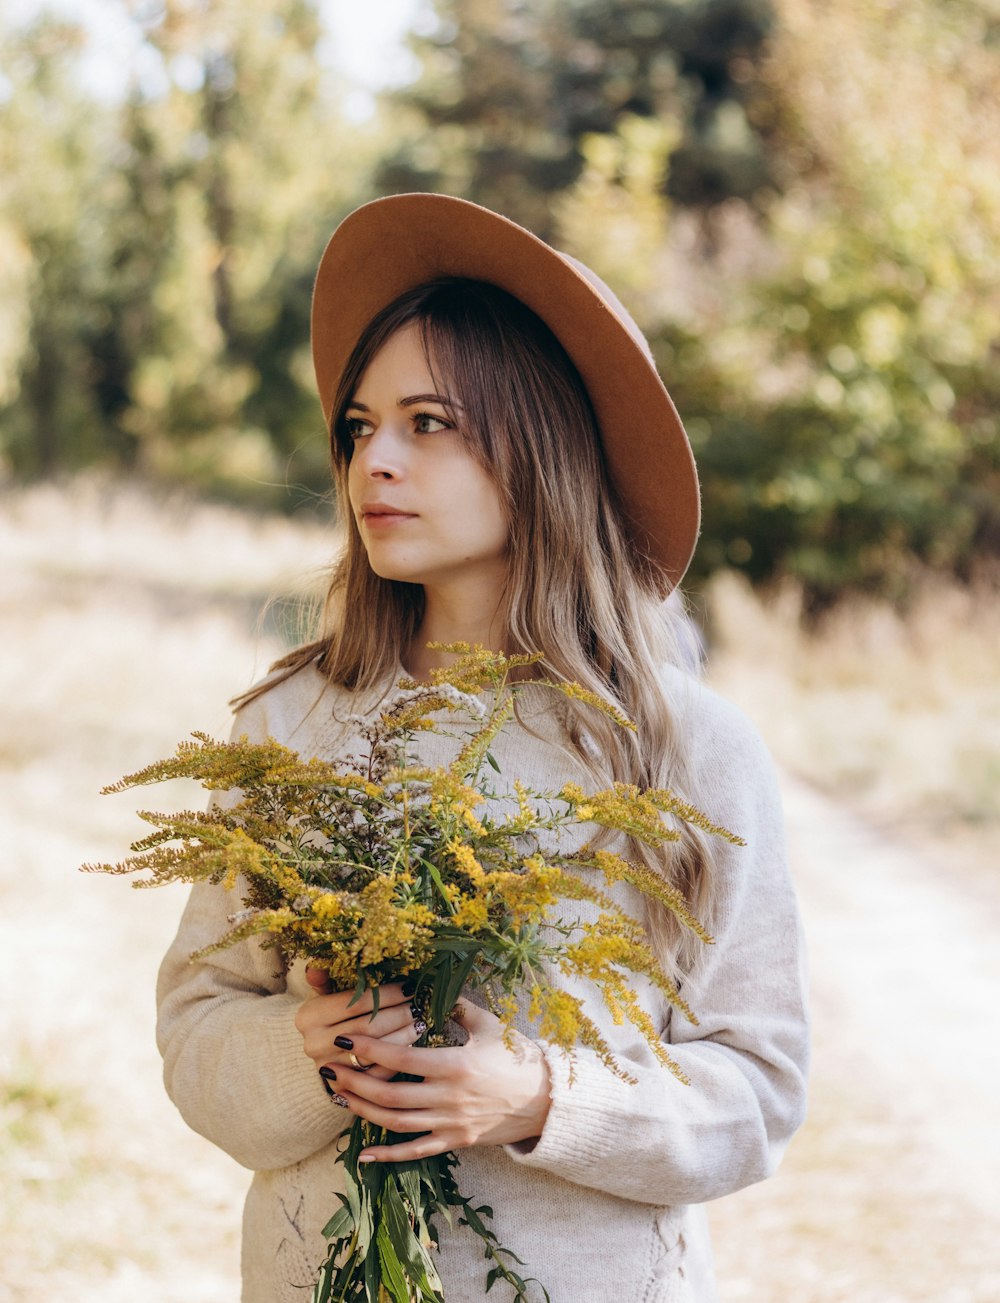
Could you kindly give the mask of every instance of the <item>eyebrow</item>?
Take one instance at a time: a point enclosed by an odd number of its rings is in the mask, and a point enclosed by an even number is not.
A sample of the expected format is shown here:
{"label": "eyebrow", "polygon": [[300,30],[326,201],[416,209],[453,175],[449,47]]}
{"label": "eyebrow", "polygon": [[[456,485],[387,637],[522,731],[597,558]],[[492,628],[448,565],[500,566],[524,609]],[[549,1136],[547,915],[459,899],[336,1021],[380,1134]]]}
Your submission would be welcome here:
{"label": "eyebrow", "polygon": [[[429,393],[399,398],[398,406],[406,408],[423,403],[429,402],[458,411],[462,410],[462,405],[444,395]],[[364,412],[372,410],[364,404],[353,399],[348,404],[346,410],[356,410]]]}

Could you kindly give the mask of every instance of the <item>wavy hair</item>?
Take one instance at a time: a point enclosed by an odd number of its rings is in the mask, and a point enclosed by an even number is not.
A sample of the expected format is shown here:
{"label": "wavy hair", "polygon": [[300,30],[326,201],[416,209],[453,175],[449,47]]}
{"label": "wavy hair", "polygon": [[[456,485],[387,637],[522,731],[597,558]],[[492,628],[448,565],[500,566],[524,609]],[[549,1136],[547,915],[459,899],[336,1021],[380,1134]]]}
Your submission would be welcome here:
{"label": "wavy hair", "polygon": [[[684,748],[659,678],[659,667],[681,661],[686,623],[682,610],[661,599],[656,571],[629,534],[626,517],[607,472],[597,422],[582,380],[553,332],[519,300],[490,283],[444,277],[409,290],[380,311],[358,340],[335,393],[330,430],[333,472],[339,503],[348,504],[347,481],[352,448],[343,417],[371,360],[390,337],[413,322],[419,326],[430,371],[463,404],[459,427],[470,451],[494,480],[509,526],[508,570],[501,608],[505,613],[509,650],[544,652],[541,669],[551,677],[574,681],[613,700],[636,724],[636,734],[627,733],[584,704],[567,703],[566,741],[597,782],[623,781],[650,787],[668,787],[693,800]],[[425,606],[422,586],[380,577],[371,569],[353,513],[344,510],[345,546],[331,577],[316,640],[294,651],[274,666],[289,675],[311,661],[333,682],[362,691],[390,680],[418,631]],[[706,919],[711,913],[711,851],[702,833],[682,823],[680,841],[656,853],[633,842],[630,853],[665,875]],[[647,921],[664,964],[678,976],[692,964],[698,944],[659,906]]]}

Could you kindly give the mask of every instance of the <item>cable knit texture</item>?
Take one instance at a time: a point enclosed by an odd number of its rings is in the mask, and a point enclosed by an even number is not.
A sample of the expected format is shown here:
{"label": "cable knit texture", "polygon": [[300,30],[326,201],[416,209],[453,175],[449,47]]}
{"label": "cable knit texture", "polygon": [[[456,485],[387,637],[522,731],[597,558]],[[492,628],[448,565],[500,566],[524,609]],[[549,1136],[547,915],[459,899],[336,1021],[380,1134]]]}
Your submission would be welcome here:
{"label": "cable knit texture", "polygon": [[[748,841],[745,849],[719,844],[714,936],[684,988],[700,1024],[677,1017],[643,978],[636,988],[691,1083],[681,1085],[659,1065],[635,1029],[615,1026],[598,995],[583,982],[574,988],[638,1084],[624,1084],[583,1048],[572,1066],[560,1051],[543,1047],[552,1075],[552,1110],[536,1144],[463,1150],[457,1179],[466,1197],[494,1208],[496,1234],[548,1289],[553,1303],[715,1303],[710,1253],[699,1205],[769,1176],[804,1115],[807,1050],[805,976],[799,923],[785,860],[781,810],[771,761],[754,730],[741,713],[693,679],[671,669],[662,679],[692,761],[693,790],[682,794]],[[190,953],[221,936],[240,901],[220,887],[197,885],[159,975],[159,1036],[168,1092],[189,1124],[255,1172],[244,1212],[243,1303],[304,1303],[323,1252],[322,1227],[338,1205],[337,1139],[351,1117],[330,1102],[292,1020],[309,991],[301,962],[282,974],[275,954],[250,941],[191,964]],[[356,715],[376,710],[307,667],[240,711],[233,733],[259,741],[271,735],[308,757],[336,758],[363,752]],[[544,790],[588,778],[564,744],[551,693],[534,687],[523,697],[526,728],[512,723],[493,747],[504,777]],[[454,1303],[485,1303],[486,1269],[477,1240],[462,1228],[441,1226],[439,1266],[447,1298]],[[430,765],[450,761],[455,747],[445,736],[423,734],[420,755]],[[642,903],[631,888],[618,884],[614,896],[641,917]],[[499,1284],[488,1297],[501,1303],[506,1294]]]}

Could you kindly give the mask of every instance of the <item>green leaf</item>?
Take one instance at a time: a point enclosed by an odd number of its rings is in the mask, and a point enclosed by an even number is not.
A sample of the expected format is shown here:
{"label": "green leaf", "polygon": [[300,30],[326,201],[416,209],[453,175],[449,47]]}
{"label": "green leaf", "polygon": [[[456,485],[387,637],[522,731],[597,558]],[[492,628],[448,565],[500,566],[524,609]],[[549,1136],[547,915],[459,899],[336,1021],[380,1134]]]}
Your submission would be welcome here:
{"label": "green leaf", "polygon": [[401,1189],[410,1207],[416,1215],[420,1215],[421,1203],[422,1183],[419,1171],[415,1164],[397,1171],[397,1178]]}
{"label": "green leaf", "polygon": [[478,947],[463,958],[453,969],[448,982],[444,989],[443,1000],[445,1006],[446,1016],[450,1014],[475,966],[480,951]]}
{"label": "green leaf", "polygon": [[437,889],[442,900],[448,905],[449,909],[453,908],[447,900],[447,895],[444,882],[437,866],[427,859],[421,857],[420,864],[426,871]]}
{"label": "green leaf", "polygon": [[397,1303],[410,1303],[410,1291],[386,1223],[382,1222],[379,1226],[376,1236],[376,1242],[383,1285]]}
{"label": "green leaf", "polygon": [[326,1240],[336,1240],[348,1236],[354,1229],[357,1223],[345,1199],[344,1204],[333,1216],[324,1227],[322,1233]]}
{"label": "green leaf", "polygon": [[376,1252],[367,1251],[363,1259],[364,1267],[364,1281],[367,1303],[380,1303],[379,1296],[379,1285],[381,1276],[380,1267],[380,1255]]}

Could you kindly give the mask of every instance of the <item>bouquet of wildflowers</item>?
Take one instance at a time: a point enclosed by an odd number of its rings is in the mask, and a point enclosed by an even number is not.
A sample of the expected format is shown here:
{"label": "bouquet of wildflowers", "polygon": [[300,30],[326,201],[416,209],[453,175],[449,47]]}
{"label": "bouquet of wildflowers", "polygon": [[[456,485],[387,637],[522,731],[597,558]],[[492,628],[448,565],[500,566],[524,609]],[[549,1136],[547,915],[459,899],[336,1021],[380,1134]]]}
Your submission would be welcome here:
{"label": "bouquet of wildflowers", "polygon": [[[479,990],[510,1033],[521,998],[540,1035],[570,1054],[578,1043],[588,1046],[619,1076],[629,1079],[577,997],[558,986],[558,974],[592,980],[617,1019],[626,1018],[643,1034],[662,1066],[684,1080],[627,980],[628,973],[646,976],[684,1016],[696,1020],[650,949],[643,927],[615,904],[601,884],[623,880],[665,907],[706,943],[711,940],[677,891],[649,868],[590,844],[560,853],[559,831],[579,823],[618,831],[653,847],[678,838],[677,819],[733,841],[740,840],[670,793],[620,784],[588,794],[575,784],[539,793],[514,780],[510,790],[496,792],[491,744],[514,713],[516,696],[530,682],[588,702],[626,729],[633,726],[613,705],[573,684],[511,677],[541,657],[511,656],[452,643],[458,661],[424,686],[405,680],[386,711],[362,731],[368,754],[340,765],[303,758],[278,743],[216,742],[197,732],[174,755],[104,789],[115,792],[176,777],[195,778],[207,789],[239,789],[231,808],[176,814],[141,813],[155,831],[133,845],[133,855],[118,865],[84,866],[116,873],[149,870],[136,887],[175,881],[210,881],[241,892],[244,906],[231,916],[231,930],[194,958],[254,936],[279,951],[284,965],[299,955],[328,972],[335,988],[363,991],[408,978],[426,1028],[421,1044],[445,1044],[447,1021],[463,989]],[[345,1191],[325,1230],[329,1251],[314,1290],[313,1303],[440,1303],[444,1295],[433,1257],[437,1219],[458,1220],[480,1237],[488,1263],[487,1288],[500,1279],[513,1286],[515,1300],[527,1303],[527,1281],[515,1269],[523,1263],[490,1230],[491,1209],[474,1206],[457,1188],[453,1153],[398,1164],[358,1163],[362,1149],[401,1138],[356,1116],[341,1146]],[[422,767],[415,758],[413,740],[443,711],[465,723],[448,767]],[[573,902],[591,902],[587,920],[572,917]]]}

